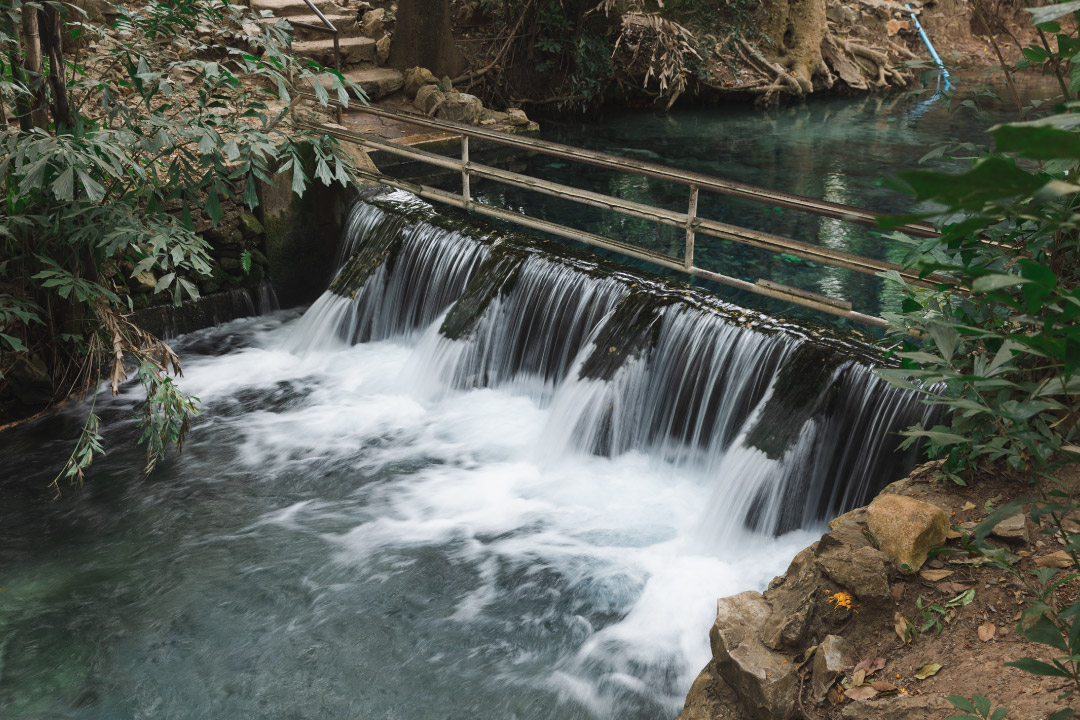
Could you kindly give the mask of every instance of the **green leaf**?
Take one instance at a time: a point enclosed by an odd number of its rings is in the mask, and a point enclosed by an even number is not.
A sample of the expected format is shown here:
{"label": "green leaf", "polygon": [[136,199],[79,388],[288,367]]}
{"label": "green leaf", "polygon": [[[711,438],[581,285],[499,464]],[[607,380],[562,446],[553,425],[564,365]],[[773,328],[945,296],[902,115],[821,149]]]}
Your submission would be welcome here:
{"label": "green leaf", "polygon": [[105,192],[104,188],[85,171],[81,168],[75,168],[81,182],[83,188],[91,202],[95,203],[99,202],[104,198]]}
{"label": "green leaf", "polygon": [[1023,124],[998,125],[991,132],[997,147],[1002,152],[1016,153],[1024,157],[1036,160],[1049,160],[1061,158],[1080,159],[1080,135],[1069,131],[1047,126],[1034,126]]}
{"label": "green leaf", "polygon": [[1080,9],[1080,0],[1074,0],[1070,2],[1058,4],[1053,4],[1042,7],[1034,8],[1025,8],[1032,16],[1032,22],[1037,25],[1056,20],[1061,17],[1075,12]]}
{"label": "green leaf", "polygon": [[999,707],[989,716],[989,720],[1003,720],[1007,715],[1009,711],[1006,707]]}
{"label": "green leaf", "polygon": [[1063,677],[1068,678],[1069,674],[1065,671],[1053,665],[1030,658],[1023,658],[1019,660],[1004,663],[1005,666],[1014,667],[1035,675],[1051,677]]}
{"label": "green leaf", "polygon": [[978,713],[985,718],[989,714],[991,703],[987,697],[979,694],[974,694],[973,700],[977,708]]}
{"label": "green leaf", "polygon": [[898,172],[897,177],[904,182],[917,201],[933,200],[951,208],[981,211],[988,204],[1032,195],[1045,185],[1049,178],[1020,169],[1013,160],[999,157],[989,157],[976,163],[972,169],[963,174],[954,174],[920,170],[909,170]]}
{"label": "green leaf", "polygon": [[1061,650],[1068,653],[1070,649],[1060,631],[1048,617],[1044,612],[1034,624],[1023,632],[1026,639],[1030,641],[1050,646]]}
{"label": "green leaf", "polygon": [[951,695],[947,697],[951,704],[960,709],[970,713],[975,713],[977,708],[965,697],[957,695]]}
{"label": "green leaf", "polygon": [[0,333],[0,339],[3,339],[14,352],[28,352],[28,348],[24,345],[20,339],[4,333]]}
{"label": "green leaf", "polygon": [[981,293],[988,293],[1002,288],[1030,282],[1030,279],[1006,274],[992,274],[976,278],[973,284],[973,291]]}
{"label": "green leaf", "polygon": [[155,294],[160,292],[167,288],[173,281],[175,277],[175,273],[169,273],[159,278],[156,284],[154,292]]}
{"label": "green leaf", "polygon": [[65,201],[70,201],[73,199],[74,181],[74,170],[70,165],[52,182],[51,189],[54,195],[58,200]]}

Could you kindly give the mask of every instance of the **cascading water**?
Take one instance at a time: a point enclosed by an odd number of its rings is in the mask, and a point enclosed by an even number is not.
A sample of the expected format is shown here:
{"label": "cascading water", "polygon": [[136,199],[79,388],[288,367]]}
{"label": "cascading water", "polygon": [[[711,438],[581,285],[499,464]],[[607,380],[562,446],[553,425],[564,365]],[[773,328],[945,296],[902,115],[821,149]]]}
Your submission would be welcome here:
{"label": "cascading water", "polygon": [[[778,533],[810,525],[863,502],[909,466],[913,456],[896,454],[897,432],[923,417],[927,409],[913,395],[892,387],[870,373],[868,348],[831,339],[816,339],[767,318],[697,296],[680,296],[670,288],[600,267],[594,261],[546,255],[502,238],[472,237],[360,202],[351,214],[348,232],[364,234],[342,242],[355,250],[332,285],[296,326],[292,348],[311,348],[327,341],[349,344],[424,332],[404,372],[410,383],[430,394],[455,389],[511,386],[554,409],[539,452],[552,458],[579,451],[611,456],[637,451],[669,466],[713,477],[718,513],[743,520],[752,529]],[[404,202],[416,213],[415,198],[393,193],[386,202]]]}
{"label": "cascading water", "polygon": [[[203,399],[203,413],[182,454],[143,483],[125,437],[137,431],[127,419],[137,392],[99,401],[112,452],[95,462],[91,481],[54,506],[28,500],[1,523],[0,716],[20,718],[208,717],[605,719],[640,720],[677,716],[691,681],[709,656],[707,633],[717,597],[764,585],[815,535],[816,524],[899,476],[910,458],[896,453],[894,431],[918,419],[923,406],[871,376],[866,347],[782,324],[687,289],[633,275],[566,251],[547,253],[515,237],[447,229],[413,198],[395,193],[353,208],[335,283],[301,318],[289,310],[183,336],[176,344],[185,359],[184,389]],[[65,408],[62,428],[38,424],[8,438],[11,477],[51,480],[40,473],[82,420],[78,408]]]}

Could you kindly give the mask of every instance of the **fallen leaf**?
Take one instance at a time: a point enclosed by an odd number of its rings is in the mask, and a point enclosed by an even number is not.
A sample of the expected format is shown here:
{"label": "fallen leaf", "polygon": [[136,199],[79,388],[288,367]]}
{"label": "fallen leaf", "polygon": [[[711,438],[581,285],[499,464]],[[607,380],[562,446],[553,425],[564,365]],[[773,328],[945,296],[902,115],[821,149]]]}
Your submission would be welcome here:
{"label": "fallen leaf", "polygon": [[924,680],[937,674],[943,667],[940,663],[929,663],[920,668],[914,675],[915,679]]}
{"label": "fallen leaf", "polygon": [[1035,566],[1038,568],[1068,568],[1073,562],[1066,551],[1062,550],[1043,556],[1035,558]]}
{"label": "fallen leaf", "polygon": [[950,595],[956,595],[969,590],[971,586],[952,581],[939,583],[936,587],[939,592]]}
{"label": "fallen leaf", "polygon": [[962,537],[962,533],[955,530],[949,530],[946,534],[946,539],[957,539]]}
{"label": "fallen leaf", "polygon": [[868,700],[878,695],[878,691],[870,685],[861,685],[846,691],[845,692],[846,697],[856,701],[861,701]]}
{"label": "fallen leaf", "polygon": [[865,676],[870,676],[884,668],[886,663],[885,659],[881,657],[872,657],[870,658],[865,658],[856,665],[853,672],[864,671]]}
{"label": "fallen leaf", "polygon": [[943,580],[953,574],[954,574],[954,571],[948,570],[933,570],[928,569],[920,571],[920,576],[929,581],[935,582]]}
{"label": "fallen leaf", "polygon": [[908,620],[900,613],[896,612],[894,616],[894,630],[901,640],[901,641],[906,643],[908,641],[907,632],[906,632],[909,624]]}
{"label": "fallen leaf", "polygon": [[995,636],[996,630],[996,626],[988,621],[977,628],[977,633],[980,640],[984,642],[987,642]]}
{"label": "fallen leaf", "polygon": [[853,687],[857,687],[864,684],[865,679],[867,674],[865,670],[860,669],[854,671],[851,677],[852,685]]}
{"label": "fallen leaf", "polygon": [[906,587],[904,583],[898,583],[891,586],[890,589],[891,594],[894,600],[894,602],[899,603],[902,599],[904,595]]}
{"label": "fallen leaf", "polygon": [[883,694],[890,693],[894,693],[898,692],[898,687],[888,682],[879,680],[870,684],[874,689]]}
{"label": "fallen leaf", "polygon": [[969,501],[970,502],[966,502],[962,508],[963,511],[967,511],[975,509],[976,505]]}

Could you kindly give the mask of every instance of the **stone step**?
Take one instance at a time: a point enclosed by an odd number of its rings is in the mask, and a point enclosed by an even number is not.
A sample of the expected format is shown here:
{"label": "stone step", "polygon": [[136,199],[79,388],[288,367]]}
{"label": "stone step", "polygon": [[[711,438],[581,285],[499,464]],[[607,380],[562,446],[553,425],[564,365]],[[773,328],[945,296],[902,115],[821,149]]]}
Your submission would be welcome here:
{"label": "stone step", "polygon": [[[362,88],[370,100],[377,100],[392,94],[402,88],[404,84],[404,77],[400,71],[389,68],[368,67],[351,69],[343,73],[346,78]],[[328,88],[332,87],[330,79],[324,79],[323,84]]]}
{"label": "stone step", "polygon": [[[285,17],[307,15],[314,15],[309,6],[302,0],[252,0],[252,10],[257,14],[262,11],[268,11],[276,16]],[[342,14],[345,9],[330,0],[312,0],[313,4],[326,16]]]}
{"label": "stone step", "polygon": [[[343,68],[364,63],[376,64],[377,59],[376,40],[365,37],[344,37],[339,40]],[[320,39],[293,42],[292,48],[295,55],[310,58],[327,67],[334,67],[334,45],[332,37],[325,36]]]}
{"label": "stone step", "polygon": [[[338,29],[341,39],[361,36],[360,29],[355,15],[326,15],[327,19]],[[264,18],[262,22],[268,24],[274,24],[280,19],[284,19],[290,23],[304,23],[318,27],[324,27],[316,14],[283,17],[279,16]],[[297,40],[308,40],[327,39],[332,40],[332,34],[303,27],[294,26],[294,35]]]}

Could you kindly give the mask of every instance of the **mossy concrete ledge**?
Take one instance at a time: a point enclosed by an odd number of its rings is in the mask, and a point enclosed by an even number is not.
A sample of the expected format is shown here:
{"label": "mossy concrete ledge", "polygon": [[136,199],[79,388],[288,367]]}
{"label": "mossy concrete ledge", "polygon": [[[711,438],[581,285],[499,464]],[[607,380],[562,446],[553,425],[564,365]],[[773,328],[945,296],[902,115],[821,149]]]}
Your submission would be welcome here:
{"label": "mossy concrete ledge", "polygon": [[258,219],[264,228],[270,278],[282,308],[310,302],[317,298],[329,284],[335,269],[334,264],[341,233],[350,205],[364,188],[357,186],[311,184],[301,197],[292,192],[293,174],[291,170],[274,175],[272,183],[259,183],[257,188],[259,200]]}

